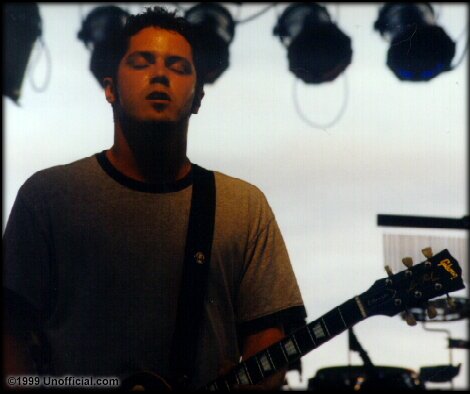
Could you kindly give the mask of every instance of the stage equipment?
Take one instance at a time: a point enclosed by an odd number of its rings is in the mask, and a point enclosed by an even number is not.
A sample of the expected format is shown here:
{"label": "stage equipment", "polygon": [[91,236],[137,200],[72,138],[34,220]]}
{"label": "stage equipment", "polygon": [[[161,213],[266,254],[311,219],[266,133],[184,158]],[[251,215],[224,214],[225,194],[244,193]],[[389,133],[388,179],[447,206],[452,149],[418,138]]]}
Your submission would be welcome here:
{"label": "stage equipment", "polygon": [[113,56],[116,50],[118,33],[123,27],[129,15],[126,11],[116,6],[102,6],[94,9],[90,12],[83,22],[78,37],[92,53],[90,63],[90,70],[102,87],[104,87],[103,78],[107,76],[112,76],[114,67]]}
{"label": "stage equipment", "polygon": [[420,370],[420,376],[423,381],[428,382],[439,383],[450,382],[459,374],[460,370],[461,364],[456,365],[458,366],[448,365],[444,365],[421,367]]}
{"label": "stage equipment", "polygon": [[314,377],[308,380],[308,391],[333,392],[337,390],[344,391],[353,391],[380,392],[380,389],[384,389],[389,390],[393,389],[398,390],[424,390],[424,385],[419,377],[418,373],[410,369],[397,367],[385,366],[374,366],[374,375],[371,375],[367,366],[336,366],[319,369]]}
{"label": "stage equipment", "polygon": [[213,84],[229,66],[229,46],[234,38],[235,30],[235,23],[229,11],[224,7],[217,3],[200,3],[185,11],[185,17],[192,25],[196,27],[204,44],[201,48],[202,55],[200,60],[203,71],[203,83]]}
{"label": "stage equipment", "polygon": [[451,62],[455,54],[456,45],[441,27],[437,25],[433,8],[429,3],[387,3],[380,9],[378,18],[374,25],[374,29],[379,31],[382,36],[391,43],[387,55],[387,65],[401,81],[428,81],[443,72],[451,70]]}
{"label": "stage equipment", "polygon": [[297,77],[307,83],[316,84],[332,81],[342,73],[352,61],[351,39],[341,31],[331,19],[326,8],[316,3],[294,3],[286,8],[280,17],[273,31],[274,36],[279,36],[283,45],[287,47],[289,66],[289,70]]}
{"label": "stage equipment", "polygon": [[31,53],[36,40],[42,33],[42,23],[37,3],[5,3],[3,10],[4,35],[3,62],[4,71],[3,76],[3,87],[2,94],[8,97],[17,103],[21,95],[21,89],[24,77]]}
{"label": "stage equipment", "polygon": [[427,217],[423,216],[399,215],[377,214],[377,225],[380,226],[405,227],[424,228],[436,228],[459,229],[467,230],[470,229],[469,220],[469,216],[467,215],[461,218]]}

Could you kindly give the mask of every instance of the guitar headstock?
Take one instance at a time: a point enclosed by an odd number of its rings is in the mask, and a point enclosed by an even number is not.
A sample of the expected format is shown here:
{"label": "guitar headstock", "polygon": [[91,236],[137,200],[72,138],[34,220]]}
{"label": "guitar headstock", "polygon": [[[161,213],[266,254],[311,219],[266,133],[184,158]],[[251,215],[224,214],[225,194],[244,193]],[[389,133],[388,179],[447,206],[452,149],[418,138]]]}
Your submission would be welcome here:
{"label": "guitar headstock", "polygon": [[377,280],[371,288],[360,296],[365,312],[368,316],[377,315],[393,316],[409,308],[426,306],[428,300],[465,287],[462,278],[462,270],[457,261],[450,254],[446,248],[434,256],[429,248],[422,250],[428,260],[414,266],[410,257],[402,260],[408,269],[393,275],[390,270],[386,267],[389,277]]}

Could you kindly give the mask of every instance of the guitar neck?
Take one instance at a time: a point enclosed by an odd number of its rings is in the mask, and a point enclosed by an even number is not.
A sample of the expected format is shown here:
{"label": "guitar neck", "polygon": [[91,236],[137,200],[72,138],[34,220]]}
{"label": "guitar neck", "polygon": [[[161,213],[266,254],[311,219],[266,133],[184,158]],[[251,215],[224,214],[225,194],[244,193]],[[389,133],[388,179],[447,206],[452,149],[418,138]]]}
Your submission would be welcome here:
{"label": "guitar neck", "polygon": [[355,297],[335,308],[316,320],[295,331],[295,332],[239,364],[227,374],[213,381],[202,388],[202,390],[214,391],[218,390],[229,391],[235,384],[256,384],[292,363],[300,359],[300,358],[367,317],[359,297]]}

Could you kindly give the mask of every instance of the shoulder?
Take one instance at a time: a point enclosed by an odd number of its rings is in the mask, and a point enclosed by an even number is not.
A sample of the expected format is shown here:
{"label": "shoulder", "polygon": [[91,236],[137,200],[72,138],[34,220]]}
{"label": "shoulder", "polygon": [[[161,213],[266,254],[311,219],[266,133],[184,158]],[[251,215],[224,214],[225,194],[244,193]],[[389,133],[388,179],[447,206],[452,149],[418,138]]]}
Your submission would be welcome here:
{"label": "shoulder", "polygon": [[79,184],[84,180],[93,176],[93,174],[98,168],[95,156],[91,156],[83,158],[67,164],[58,165],[41,170],[36,172],[28,178],[20,188],[18,195],[22,199],[33,203],[41,200],[54,198],[52,197],[63,192],[73,186]]}
{"label": "shoulder", "polygon": [[266,198],[263,192],[256,186],[242,179],[233,177],[223,173],[214,170],[217,192],[223,195],[233,196],[231,198],[246,198],[256,200],[266,201]]}
{"label": "shoulder", "polygon": [[231,238],[235,237],[234,233],[240,234],[251,243],[268,225],[274,221],[275,216],[269,203],[263,191],[256,186],[244,180],[227,175],[219,172],[215,172],[216,188],[216,211],[221,225],[219,226],[231,231]]}
{"label": "shoulder", "polygon": [[259,214],[264,214],[271,215],[271,209],[264,193],[256,186],[244,180],[230,176],[221,172],[215,171],[215,175],[218,204],[228,205],[232,205],[239,210],[245,209],[256,215]]}

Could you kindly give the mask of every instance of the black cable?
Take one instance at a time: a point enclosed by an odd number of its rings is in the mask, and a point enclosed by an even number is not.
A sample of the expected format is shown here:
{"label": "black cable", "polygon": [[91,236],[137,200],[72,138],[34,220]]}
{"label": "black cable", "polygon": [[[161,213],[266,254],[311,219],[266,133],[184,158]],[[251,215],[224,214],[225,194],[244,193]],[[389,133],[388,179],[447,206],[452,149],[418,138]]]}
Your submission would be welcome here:
{"label": "black cable", "polygon": [[465,45],[460,57],[454,64],[450,66],[450,70],[454,70],[455,69],[461,64],[465,57],[467,53],[468,49],[468,24],[460,34],[457,39],[457,43],[460,42],[465,32],[467,32],[467,35]]}
{"label": "black cable", "polygon": [[333,120],[324,124],[320,124],[312,121],[305,116],[302,111],[299,104],[297,94],[297,85],[300,80],[296,78],[294,79],[293,92],[293,99],[295,108],[297,113],[301,119],[311,127],[324,130],[326,133],[326,129],[331,127],[338,122],[345,112],[347,106],[348,100],[349,92],[346,75],[343,73],[344,85],[344,90],[343,101],[339,111],[337,115],[333,119]]}
{"label": "black cable", "polygon": [[[28,75],[31,85],[35,91],[41,93],[45,91],[49,85],[51,79],[52,67],[51,56],[49,50],[41,36],[37,39],[41,45],[41,49],[39,53],[36,58],[32,60],[28,68]],[[40,58],[43,52],[44,52],[46,60],[46,73],[44,81],[41,87],[37,86],[33,76],[34,69],[36,68]]]}
{"label": "black cable", "polygon": [[235,24],[240,24],[248,22],[253,20],[257,18],[265,13],[269,10],[277,5],[279,3],[272,3],[256,13],[242,20],[234,20]]}

